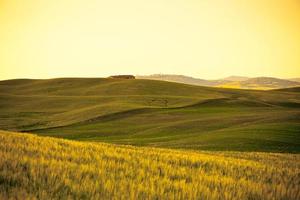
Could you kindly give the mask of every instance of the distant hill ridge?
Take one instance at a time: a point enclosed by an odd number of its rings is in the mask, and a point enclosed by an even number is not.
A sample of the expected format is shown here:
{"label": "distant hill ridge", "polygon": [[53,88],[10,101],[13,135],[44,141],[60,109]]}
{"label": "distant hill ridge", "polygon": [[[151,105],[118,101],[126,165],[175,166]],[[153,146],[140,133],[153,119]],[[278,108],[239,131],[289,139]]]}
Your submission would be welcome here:
{"label": "distant hill ridge", "polygon": [[131,75],[111,75],[113,76],[109,76],[108,78],[121,79],[135,79],[135,76]]}
{"label": "distant hill ridge", "polygon": [[288,79],[291,81],[300,82],[300,78],[291,78],[293,79]]}
{"label": "distant hill ridge", "polygon": [[241,76],[230,76],[222,79],[212,80],[208,80],[196,78],[188,76],[181,75],[163,74],[155,74],[147,76],[136,76],[137,79],[146,79],[166,81],[175,82],[194,85],[203,86],[221,87],[226,88],[230,88],[253,89],[263,89],[261,90],[276,89],[296,87],[300,86],[300,78],[289,79],[283,79],[271,77],[256,77],[252,78]]}

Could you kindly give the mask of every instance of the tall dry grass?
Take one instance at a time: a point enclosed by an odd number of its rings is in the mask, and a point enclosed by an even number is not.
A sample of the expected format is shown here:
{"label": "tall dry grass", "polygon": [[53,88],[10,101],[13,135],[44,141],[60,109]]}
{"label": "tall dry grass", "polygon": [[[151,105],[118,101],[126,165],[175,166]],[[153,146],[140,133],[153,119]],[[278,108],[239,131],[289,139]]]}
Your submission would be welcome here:
{"label": "tall dry grass", "polygon": [[296,154],[254,153],[223,152],[202,152],[180,151],[151,148],[141,148],[129,146],[122,146],[99,143],[90,143],[76,142],[39,136],[0,131],[0,199],[116,199],[300,199],[300,155]]}

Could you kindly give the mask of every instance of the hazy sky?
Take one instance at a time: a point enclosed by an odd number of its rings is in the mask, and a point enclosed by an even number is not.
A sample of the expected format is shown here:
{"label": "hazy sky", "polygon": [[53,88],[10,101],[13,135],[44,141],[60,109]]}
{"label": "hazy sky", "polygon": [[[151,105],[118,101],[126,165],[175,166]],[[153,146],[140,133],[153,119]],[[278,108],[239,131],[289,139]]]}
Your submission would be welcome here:
{"label": "hazy sky", "polygon": [[300,0],[146,0],[0,0],[0,79],[66,77],[74,76],[79,77],[98,77],[116,74],[144,74],[161,73],[190,75],[196,77],[211,79],[234,75],[257,76],[300,77]]}

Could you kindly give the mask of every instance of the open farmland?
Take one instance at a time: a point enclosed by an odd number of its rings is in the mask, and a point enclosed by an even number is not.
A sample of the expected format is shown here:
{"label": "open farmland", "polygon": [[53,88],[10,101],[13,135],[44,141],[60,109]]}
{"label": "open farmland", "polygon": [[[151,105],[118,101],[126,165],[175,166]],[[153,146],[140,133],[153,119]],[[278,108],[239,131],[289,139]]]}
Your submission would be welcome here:
{"label": "open farmland", "polygon": [[300,152],[300,97],[299,88],[267,91],[227,89],[195,86],[161,81],[147,80],[133,80],[90,78],[63,78],[59,79],[35,80],[26,79],[0,81],[0,128],[4,130],[32,132],[42,135],[85,141],[97,141],[121,144],[129,144],[139,146],[151,146],[181,149],[210,150],[257,151],[272,152]]}
{"label": "open farmland", "polygon": [[26,198],[37,199],[162,199],[300,199],[300,193],[300,156],[295,154],[230,152],[216,152],[204,151],[198,152],[173,150],[145,147],[137,147],[100,143],[78,142],[26,134],[0,131],[0,198],[22,199]]}

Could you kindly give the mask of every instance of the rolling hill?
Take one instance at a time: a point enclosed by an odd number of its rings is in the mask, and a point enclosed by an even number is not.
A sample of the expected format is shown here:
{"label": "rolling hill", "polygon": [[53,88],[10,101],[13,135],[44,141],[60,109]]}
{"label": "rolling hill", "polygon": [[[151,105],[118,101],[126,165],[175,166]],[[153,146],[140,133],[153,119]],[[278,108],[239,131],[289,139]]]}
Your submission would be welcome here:
{"label": "rolling hill", "polygon": [[249,77],[239,76],[228,76],[230,77],[226,77],[220,80],[231,81],[245,81],[249,79]]}
{"label": "rolling hill", "polygon": [[217,85],[220,87],[230,87],[235,88],[254,89],[260,89],[265,90],[282,88],[286,88],[295,87],[299,86],[299,82],[292,81],[288,80],[281,79],[269,77],[258,77],[256,78],[250,78],[246,80],[229,82],[222,85]]}
{"label": "rolling hill", "polygon": [[300,82],[300,78],[293,78],[288,80],[291,80],[289,81]]}
{"label": "rolling hill", "polygon": [[141,79],[156,80],[174,82],[188,84],[192,85],[205,86],[215,86],[213,85],[217,84],[212,81],[207,80],[203,79],[195,78],[189,76],[179,75],[161,74],[152,74],[154,75],[144,76],[139,76],[141,75],[135,76],[137,79]]}
{"label": "rolling hill", "polygon": [[216,152],[204,151],[198,152],[173,150],[145,147],[138,147],[100,143],[67,141],[67,140],[44,137],[39,137],[35,135],[0,131],[0,199],[226,199],[300,199],[299,186],[300,158],[298,154],[259,153],[239,152]]}
{"label": "rolling hill", "polygon": [[300,152],[300,94],[298,89],[293,89],[265,91],[232,89],[205,87],[161,81],[133,79],[129,80],[97,78],[61,78],[59,79],[35,80],[24,79],[0,81],[0,129],[15,131],[33,132],[40,135],[87,141],[99,141],[120,144],[128,144],[140,146],[150,146],[183,149],[208,150],[264,151],[279,152]]}
{"label": "rolling hill", "polygon": [[137,76],[138,79],[143,79],[158,80],[188,84],[196,85],[201,86],[209,86],[225,88],[249,89],[264,90],[287,88],[300,86],[298,79],[293,79],[289,80],[270,77],[260,77],[252,78],[240,76],[230,76],[223,79],[211,80],[207,80],[190,77],[189,76],[175,75],[154,74],[149,76]]}

